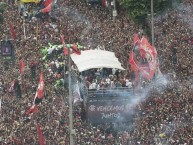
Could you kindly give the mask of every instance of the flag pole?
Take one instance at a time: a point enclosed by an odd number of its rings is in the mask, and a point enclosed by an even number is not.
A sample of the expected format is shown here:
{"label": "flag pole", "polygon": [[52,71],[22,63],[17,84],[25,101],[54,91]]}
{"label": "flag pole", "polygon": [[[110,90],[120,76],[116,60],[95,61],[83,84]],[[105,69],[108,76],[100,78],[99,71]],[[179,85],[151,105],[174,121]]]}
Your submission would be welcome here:
{"label": "flag pole", "polygon": [[[70,131],[69,129],[70,135],[70,145],[74,145],[74,137],[73,122],[73,113],[72,98],[72,92],[71,77],[71,66],[70,53],[68,53],[68,78],[69,84],[68,82],[69,86],[69,98],[68,96],[69,100],[69,127]],[[70,48],[68,46],[68,52],[70,52]]]}
{"label": "flag pole", "polygon": [[26,33],[25,24],[25,20],[23,18],[23,27],[24,35],[24,39],[26,39]]}
{"label": "flag pole", "polygon": [[37,20],[36,32],[36,47],[38,47],[38,22]]}
{"label": "flag pole", "polygon": [[[67,71],[65,70],[65,67],[67,64],[66,64],[66,55],[64,54],[64,82],[66,77],[65,71]],[[61,41],[62,41],[63,49],[65,48],[65,41],[64,41],[64,36],[63,35],[60,35]],[[64,84],[64,91],[66,89]],[[64,92],[64,94],[67,92]],[[64,53],[64,52],[63,52]],[[65,100],[65,99],[64,100]]]}
{"label": "flag pole", "polygon": [[154,47],[154,12],[153,7],[154,5],[153,0],[151,0],[151,28],[152,26],[151,31],[152,35],[151,33],[152,37],[152,44]]}
{"label": "flag pole", "polygon": [[117,15],[116,4],[116,0],[113,0],[113,21],[115,22]]}

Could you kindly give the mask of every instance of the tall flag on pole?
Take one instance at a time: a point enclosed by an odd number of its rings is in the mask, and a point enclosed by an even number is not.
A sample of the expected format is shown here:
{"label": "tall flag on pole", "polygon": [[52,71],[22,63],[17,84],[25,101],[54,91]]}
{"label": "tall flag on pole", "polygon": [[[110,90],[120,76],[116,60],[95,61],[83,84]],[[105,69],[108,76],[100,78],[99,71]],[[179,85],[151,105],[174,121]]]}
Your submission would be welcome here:
{"label": "tall flag on pole", "polygon": [[39,123],[37,123],[37,132],[39,143],[41,145],[46,145],[45,142],[45,138],[44,137],[41,129]]}
{"label": "tall flag on pole", "polygon": [[9,23],[10,31],[12,36],[15,41],[16,38],[16,33],[14,27],[12,23]]}
{"label": "tall flag on pole", "polygon": [[[148,79],[152,79],[157,69],[158,64],[157,61],[157,52],[154,46],[151,45],[145,37],[142,37],[141,42],[139,39],[137,35],[138,34],[134,34],[134,51],[133,49],[130,53],[130,57],[129,60],[131,68],[131,71],[135,72],[135,74],[136,76],[138,72],[140,72],[144,78]],[[140,63],[143,62],[144,60],[144,63]]]}
{"label": "tall flag on pole", "polygon": [[142,74],[144,78],[148,79],[152,79],[157,69],[158,64],[157,63],[157,52],[155,48],[156,47],[151,46],[147,39],[144,36],[141,40],[141,46],[140,48],[141,58],[145,58],[147,61],[147,65],[142,65],[139,67],[140,71]]}

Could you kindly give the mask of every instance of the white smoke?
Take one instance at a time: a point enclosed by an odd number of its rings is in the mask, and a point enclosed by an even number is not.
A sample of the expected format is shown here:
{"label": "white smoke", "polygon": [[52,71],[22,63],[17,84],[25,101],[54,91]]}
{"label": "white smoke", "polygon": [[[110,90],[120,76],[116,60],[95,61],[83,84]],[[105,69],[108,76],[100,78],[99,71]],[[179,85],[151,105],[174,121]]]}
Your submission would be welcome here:
{"label": "white smoke", "polygon": [[[193,17],[192,12],[193,14],[193,9],[192,4],[190,5],[185,4],[181,3],[182,4],[176,3],[177,4],[173,4],[173,9],[169,9],[162,13],[163,14],[157,15],[154,19],[156,24],[157,22],[160,23],[165,19],[165,20],[169,18],[169,15],[170,17],[172,13],[172,17],[176,17],[177,20],[187,24],[190,30],[191,28],[193,31],[192,23],[193,25]],[[150,21],[150,20],[151,19],[147,20]]]}
{"label": "white smoke", "polygon": [[[119,97],[121,98],[122,97],[128,96],[129,100],[128,101],[129,107],[129,111],[128,115],[130,115],[125,118],[128,118],[129,116],[129,121],[125,124],[123,124],[121,125],[125,127],[125,129],[129,129],[129,130],[133,128],[135,124],[132,122],[135,117],[133,115],[135,114],[136,110],[135,110],[138,105],[143,102],[148,98],[150,97],[152,92],[156,92],[162,94],[166,90],[168,86],[171,82],[169,80],[169,76],[167,75],[163,75],[161,74],[159,75],[147,85],[143,87],[142,86],[138,92],[138,93],[133,94],[130,92],[124,91],[126,92],[120,91],[117,92]],[[124,118],[121,118],[121,117],[117,119],[116,122],[123,122]]]}
{"label": "white smoke", "polygon": [[[89,33],[95,29],[94,27],[93,29],[92,23],[82,14],[80,14],[78,10],[74,7],[60,7],[56,10],[60,12],[56,12],[61,19],[59,20],[61,20],[63,24],[68,26],[68,29],[76,29],[78,25],[78,27],[81,32],[79,34],[80,43],[84,45],[93,47],[93,46],[97,45],[97,41],[96,38],[98,32],[94,33],[95,34],[91,36],[90,34],[92,33]],[[69,21],[69,23],[66,22]],[[59,15],[60,13],[60,16]]]}
{"label": "white smoke", "polygon": [[182,4],[178,6],[177,9],[179,20],[183,21],[183,22],[187,23],[190,29],[193,29],[192,27],[193,21],[193,15],[192,17],[193,9],[191,5],[189,5]]}
{"label": "white smoke", "polygon": [[136,94],[131,101],[132,106],[135,107],[138,103],[142,102],[142,101],[150,96],[150,92],[153,91],[157,91],[159,93],[163,93],[169,83],[169,79],[167,75],[162,75],[162,74],[158,77],[157,77],[151,82],[146,86],[142,87],[144,88],[139,88],[141,89],[139,93]]}

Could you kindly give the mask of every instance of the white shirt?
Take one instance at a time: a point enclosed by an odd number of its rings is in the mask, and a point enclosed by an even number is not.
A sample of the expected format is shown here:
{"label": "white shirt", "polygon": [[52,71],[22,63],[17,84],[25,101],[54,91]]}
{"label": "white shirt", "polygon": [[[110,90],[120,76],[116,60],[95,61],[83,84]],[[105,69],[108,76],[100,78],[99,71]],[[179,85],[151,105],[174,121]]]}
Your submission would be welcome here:
{"label": "white shirt", "polygon": [[89,89],[96,89],[97,85],[94,81],[91,85],[90,83]]}
{"label": "white shirt", "polygon": [[132,88],[132,82],[127,79],[126,80],[126,85],[128,88]]}
{"label": "white shirt", "polygon": [[106,80],[107,84],[110,84],[111,82],[110,78],[107,78]]}

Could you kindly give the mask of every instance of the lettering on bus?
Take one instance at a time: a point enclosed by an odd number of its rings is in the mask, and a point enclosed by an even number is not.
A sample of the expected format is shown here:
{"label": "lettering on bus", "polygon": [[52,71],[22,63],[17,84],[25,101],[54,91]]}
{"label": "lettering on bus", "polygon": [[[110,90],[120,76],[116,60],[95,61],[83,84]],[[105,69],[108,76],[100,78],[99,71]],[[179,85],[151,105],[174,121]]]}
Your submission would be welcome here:
{"label": "lettering on bus", "polygon": [[116,118],[116,119],[120,118],[120,113],[101,113],[102,117],[101,115],[101,119],[111,119]]}
{"label": "lettering on bus", "polygon": [[89,110],[93,112],[95,111],[100,112],[116,112],[123,111],[123,112],[127,110],[125,109],[129,109],[129,105],[127,104],[125,105],[111,105],[99,106],[91,105],[89,106]]}

